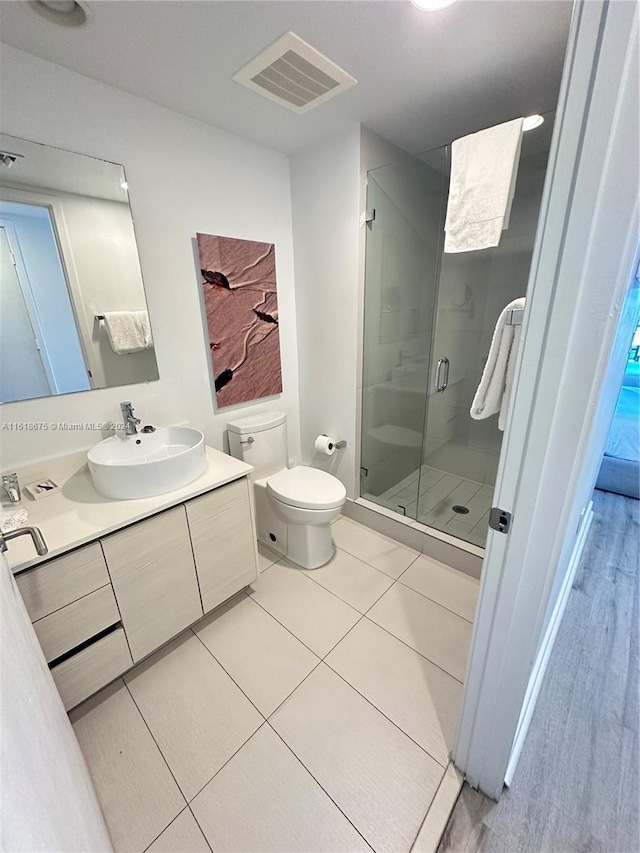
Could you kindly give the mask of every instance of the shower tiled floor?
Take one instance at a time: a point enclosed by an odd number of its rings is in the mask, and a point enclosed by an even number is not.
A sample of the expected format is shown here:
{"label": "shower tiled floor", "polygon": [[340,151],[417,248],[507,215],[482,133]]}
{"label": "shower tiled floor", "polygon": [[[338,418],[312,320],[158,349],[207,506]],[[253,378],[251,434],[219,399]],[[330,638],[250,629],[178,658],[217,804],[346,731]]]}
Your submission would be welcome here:
{"label": "shower tiled floor", "polygon": [[[399,505],[405,507],[406,515],[422,523],[484,548],[487,534],[489,514],[494,490],[492,486],[455,476],[425,465],[421,470],[419,499],[417,495],[418,470],[413,473],[378,496],[363,495],[371,500],[393,510],[397,510]],[[452,506],[464,506],[470,511],[466,514],[456,513]]]}
{"label": "shower tiled floor", "polygon": [[70,717],[89,766],[116,851],[242,851],[261,853],[268,851],[384,851],[424,853],[435,848],[462,783],[448,759],[460,706],[479,582],[343,517],[332,526],[337,549],[331,562],[317,571],[302,572],[266,549],[260,549],[261,576],[254,585],[73,712]]}

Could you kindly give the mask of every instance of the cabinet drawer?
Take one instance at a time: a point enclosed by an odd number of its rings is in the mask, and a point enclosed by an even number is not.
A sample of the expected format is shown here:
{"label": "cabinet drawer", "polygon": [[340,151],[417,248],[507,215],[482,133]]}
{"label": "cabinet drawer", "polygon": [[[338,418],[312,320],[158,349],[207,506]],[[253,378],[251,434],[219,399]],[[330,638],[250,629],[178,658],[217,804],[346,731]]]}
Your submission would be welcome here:
{"label": "cabinet drawer", "polygon": [[203,615],[184,506],[180,506],[106,537],[102,543],[122,621],[134,660],[139,661],[194,622]]}
{"label": "cabinet drawer", "polygon": [[249,499],[247,481],[242,480],[195,499],[186,504],[187,514],[194,556],[204,611],[210,611],[242,588],[257,578],[256,546]]}
{"label": "cabinet drawer", "polygon": [[123,629],[120,627],[50,670],[67,711],[71,709],[124,672],[132,666],[132,660]]}
{"label": "cabinet drawer", "polygon": [[102,551],[98,543],[92,543],[73,552],[49,561],[17,575],[15,579],[32,622],[36,621],[109,583],[109,577]]}
{"label": "cabinet drawer", "polygon": [[225,510],[235,503],[249,500],[249,484],[247,478],[242,478],[191,500],[186,503],[187,510],[193,507],[206,507],[207,514],[212,515],[219,511]]}
{"label": "cabinet drawer", "polygon": [[52,661],[121,620],[111,585],[109,584],[35,622],[34,627],[47,661]]}

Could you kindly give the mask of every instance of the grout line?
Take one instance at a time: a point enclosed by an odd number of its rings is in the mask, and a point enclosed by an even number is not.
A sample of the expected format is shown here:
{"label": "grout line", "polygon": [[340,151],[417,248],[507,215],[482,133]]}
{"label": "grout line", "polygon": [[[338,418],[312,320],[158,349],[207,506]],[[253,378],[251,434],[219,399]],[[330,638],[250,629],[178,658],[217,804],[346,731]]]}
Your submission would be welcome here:
{"label": "grout line", "polygon": [[[129,694],[149,733],[172,777],[180,794],[183,798],[187,806],[188,802],[169,764],[152,731],[150,726],[135,699],[129,687],[129,684],[123,680],[125,687]],[[181,809],[181,812],[185,809]]]}
{"label": "grout line", "polygon": [[193,633],[197,640],[220,667],[255,709],[263,720],[267,720],[265,716],[231,675],[224,666],[194,630]]}
{"label": "grout line", "polygon": [[363,618],[368,619],[379,628],[416,654],[417,654],[425,660],[458,683],[464,686],[464,682],[453,675],[437,663],[394,634],[384,626],[380,624],[366,614]]}
{"label": "grout line", "polygon": [[190,806],[194,801],[210,783],[229,763],[237,754],[261,729],[267,722],[263,717],[261,723],[255,731],[251,733],[251,735],[245,739],[242,743],[216,771],[188,802],[187,805]]}
{"label": "grout line", "polygon": [[[375,603],[364,615],[364,617],[368,618],[370,622],[371,622],[381,629],[398,641],[427,661],[439,669],[453,679],[461,684],[464,684],[464,682],[454,676],[446,670],[441,666],[420,652],[412,646],[407,643],[400,638],[396,636],[393,632],[389,630],[382,625],[381,625],[372,618],[368,616],[368,615],[375,605]],[[406,584],[402,583],[401,579],[401,575],[381,597],[382,598],[391,590],[396,583],[400,583],[404,588],[413,589],[407,586]],[[432,602],[436,604],[438,602]],[[446,610],[448,608],[442,608]],[[453,615],[458,615],[457,613]],[[463,621],[468,621],[467,619]],[[422,596],[426,598],[426,596]],[[431,601],[431,599],[427,599]],[[380,601],[380,599],[377,600]],[[416,590],[411,590],[414,591]],[[438,605],[441,606],[443,605]],[[449,611],[452,612],[454,611]],[[459,617],[462,618],[464,617]]]}
{"label": "grout line", "polygon": [[[415,556],[405,569],[402,570],[401,574],[415,562],[422,552],[404,544],[381,533],[368,526],[347,517],[348,521],[361,527],[368,531],[386,539],[396,547],[415,553]],[[389,574],[366,560],[362,557],[350,551],[344,546],[339,546],[334,542],[335,547],[340,550],[359,560],[387,577],[391,578],[395,581],[397,578]]]}
{"label": "grout line", "polygon": [[266,723],[304,769],[353,828],[355,832],[359,835],[371,850],[375,853],[375,850],[365,837],[329,793],[322,785],[300,758],[284,739],[276,729],[267,721]]}
{"label": "grout line", "polygon": [[150,843],[144,850],[143,853],[149,849],[160,837],[185,811],[189,809],[188,803],[170,822]]}
{"label": "grout line", "polygon": [[[442,604],[436,600],[405,583],[398,579],[398,582],[404,587],[416,593],[442,609],[461,619],[469,624],[473,625],[474,624],[473,620],[470,620]],[[459,573],[469,578],[469,576],[462,572]]]}
{"label": "grout line", "polygon": [[202,835],[205,840],[205,842],[209,848],[213,853],[213,849],[199,822],[196,817],[190,804],[187,807],[191,814]]}
{"label": "grout line", "polygon": [[312,674],[323,662],[323,660],[319,660],[314,666],[304,677],[300,682],[277,706],[269,715],[266,719],[268,723],[271,719],[286,702],[298,689]]}
{"label": "grout line", "polygon": [[368,611],[388,590],[392,586],[394,581],[389,575],[373,566],[355,555],[335,545],[336,551],[344,554],[356,560],[388,580],[392,581],[389,587],[383,591],[373,603],[364,612],[356,607],[340,595],[315,579],[312,574],[315,570],[306,570],[302,568],[298,570],[306,577],[317,585],[329,592],[354,610],[362,615]]}
{"label": "grout line", "polygon": [[327,656],[332,653],[335,648],[344,640],[365,617],[365,614],[360,614],[359,619],[349,629],[329,650],[322,658],[320,662],[324,662]]}
{"label": "grout line", "polygon": [[[312,649],[305,643],[285,625],[276,618],[269,610],[254,599],[255,603],[262,607],[263,610],[275,619],[275,621],[279,624],[308,649],[315,655],[323,661],[326,657],[339,644],[356,626],[360,622],[362,618],[367,617],[373,607],[380,602],[380,601],[393,587],[399,580],[399,579],[393,579],[393,583],[391,585],[369,609],[363,614],[361,614],[353,608],[356,613],[359,613],[359,619],[351,627],[331,648],[324,656],[320,656],[317,652]],[[394,634],[383,626],[376,622],[372,619],[369,619],[375,624],[399,642],[400,642],[407,647],[436,667],[460,684],[464,684],[464,682],[454,676],[437,663],[426,656]],[[408,569],[422,554],[417,552],[415,558],[407,568]],[[406,584],[401,584],[406,588],[411,589],[411,588],[406,586]],[[469,622],[462,617],[458,617],[467,622]],[[332,593],[330,594],[337,598],[339,598]],[[329,592],[330,591],[325,588],[325,591]],[[342,599],[337,599],[344,603]],[[445,610],[448,608],[441,608]],[[438,602],[432,602],[436,604]],[[437,605],[441,607],[443,605]],[[457,616],[459,614],[453,614]],[[251,597],[249,593],[249,597]]]}
{"label": "grout line", "polygon": [[356,687],[344,676],[329,663],[325,660],[321,661],[335,674],[390,723],[406,737],[410,740],[423,752],[437,764],[445,770],[447,765],[444,765],[423,746],[417,741],[397,723],[390,717],[370,699]]}
{"label": "grout line", "polygon": [[[172,776],[181,795],[185,801],[186,805],[189,805],[202,791],[209,783],[228,763],[237,753],[253,736],[258,731],[262,728],[266,721],[265,717],[258,711],[262,721],[256,730],[253,731],[232,754],[218,769],[213,775],[196,793],[191,799],[192,800],[187,800],[171,769],[161,749],[158,744],[154,735],[142,712],[138,706],[132,694],[128,684],[124,682],[125,686],[127,689],[133,701],[145,724],[150,733],[150,734],[160,753]],[[198,640],[204,647],[204,644],[191,628],[189,630]],[[210,655],[212,653],[207,649]],[[213,656],[215,661],[216,659],[212,654],[212,658]],[[241,690],[237,684],[236,686]],[[221,668],[223,668],[220,663]],[[231,676],[228,677],[231,678]],[[234,683],[235,685],[235,680]],[[240,691],[243,692],[245,691]],[[250,701],[252,700],[247,700]]]}
{"label": "grout line", "polygon": [[302,640],[298,636],[276,617],[265,607],[248,593],[247,596],[249,598],[274,620],[309,651],[322,661],[322,657]]}
{"label": "grout line", "polygon": [[444,782],[448,768],[451,763],[450,760],[445,767],[440,781],[428,806],[422,821],[414,839],[408,853],[412,853],[415,845],[420,834],[438,794],[438,793]]}

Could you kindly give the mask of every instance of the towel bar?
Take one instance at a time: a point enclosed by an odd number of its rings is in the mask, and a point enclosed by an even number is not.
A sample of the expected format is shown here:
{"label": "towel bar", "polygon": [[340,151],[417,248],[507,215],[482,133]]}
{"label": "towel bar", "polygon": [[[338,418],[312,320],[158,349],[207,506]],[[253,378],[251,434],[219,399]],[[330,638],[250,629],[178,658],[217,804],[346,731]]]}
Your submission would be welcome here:
{"label": "towel bar", "polygon": [[521,325],[523,321],[524,313],[524,309],[511,309],[507,314],[506,325]]}

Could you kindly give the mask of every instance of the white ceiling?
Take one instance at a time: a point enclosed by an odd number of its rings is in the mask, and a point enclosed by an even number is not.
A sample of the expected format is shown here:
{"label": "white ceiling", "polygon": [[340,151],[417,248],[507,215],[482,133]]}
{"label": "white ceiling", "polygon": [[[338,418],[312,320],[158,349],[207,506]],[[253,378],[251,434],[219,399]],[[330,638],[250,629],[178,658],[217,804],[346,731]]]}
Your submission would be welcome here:
{"label": "white ceiling", "polygon": [[[287,153],[340,131],[357,120],[411,153],[419,153],[476,130],[518,116],[555,108],[571,13],[571,0],[464,0],[436,13],[421,12],[407,0],[230,0],[223,2],[202,0],[92,0],[90,23],[80,28],[57,27],[35,14],[26,2],[0,2],[1,37],[4,42],[131,93]],[[357,78],[359,85],[305,115],[296,115],[235,83],[231,76],[254,56],[290,29]]]}

